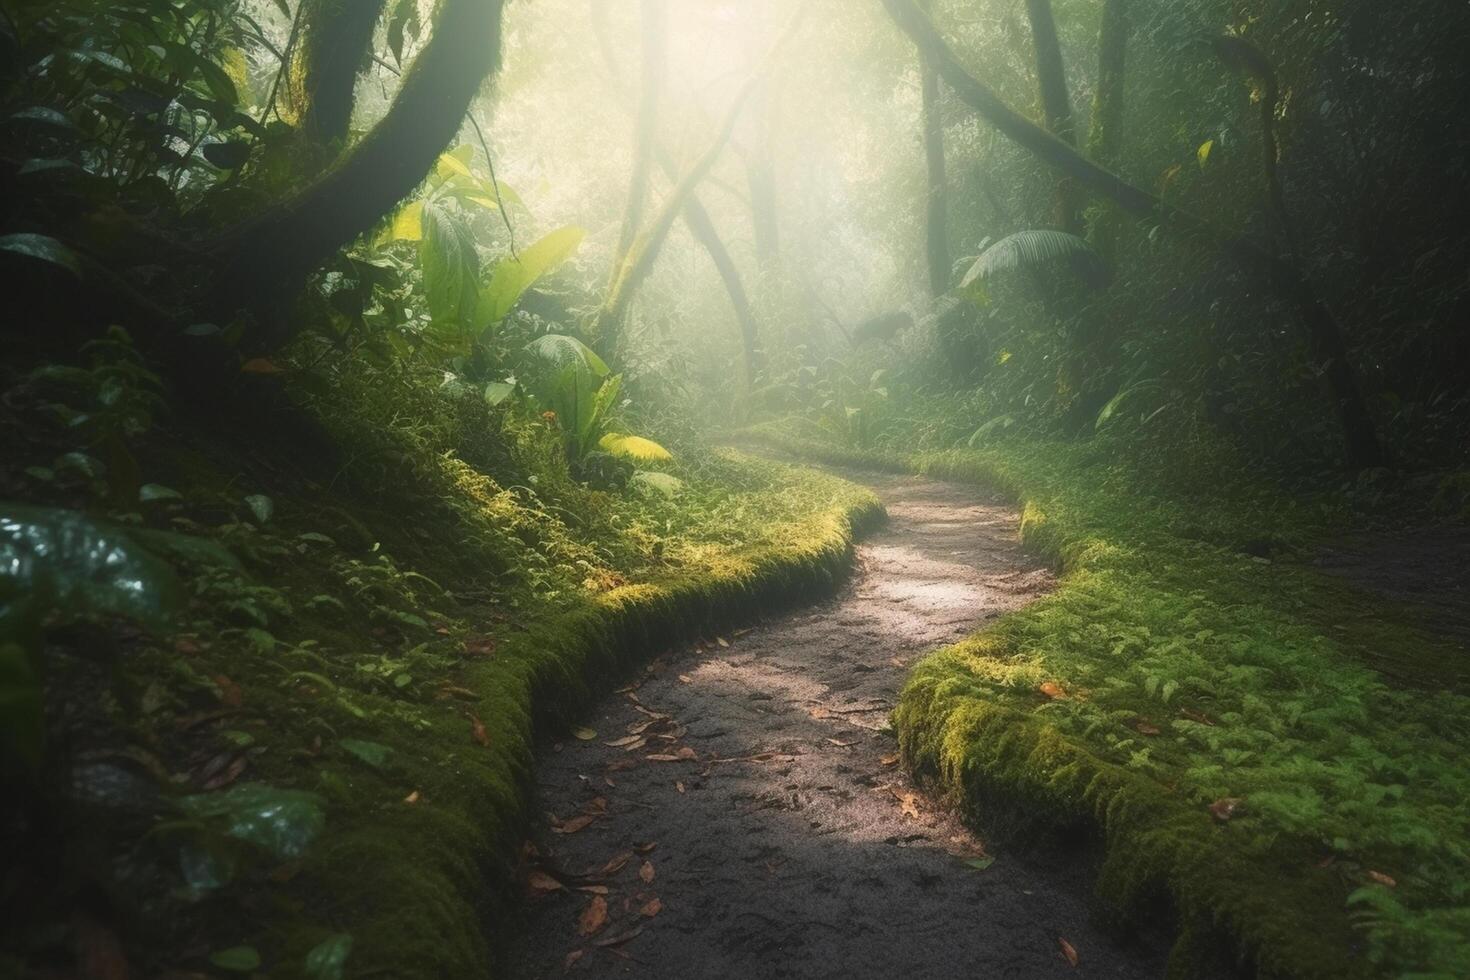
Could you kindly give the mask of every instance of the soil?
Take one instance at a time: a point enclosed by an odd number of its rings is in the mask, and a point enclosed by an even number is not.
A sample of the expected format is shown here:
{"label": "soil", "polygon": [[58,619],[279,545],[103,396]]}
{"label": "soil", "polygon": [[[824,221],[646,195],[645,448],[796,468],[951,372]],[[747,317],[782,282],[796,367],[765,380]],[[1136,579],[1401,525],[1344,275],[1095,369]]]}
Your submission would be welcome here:
{"label": "soil", "polygon": [[[836,600],[658,658],[637,681],[601,702],[576,738],[545,747],[538,761],[539,809],[546,814],[531,852],[526,933],[515,971],[523,978],[582,975],[664,978],[889,977],[1160,977],[1165,951],[1132,939],[1126,946],[1091,920],[1087,862],[1074,855],[1013,853],[980,840],[944,805],[917,788],[896,762],[897,744],[887,722],[909,668],[918,657],[1049,591],[1053,575],[1019,547],[1016,510],[972,488],[914,478],[844,473],[875,488],[887,505],[891,521],[858,549],[858,570]],[[637,734],[642,742],[609,745]]]}

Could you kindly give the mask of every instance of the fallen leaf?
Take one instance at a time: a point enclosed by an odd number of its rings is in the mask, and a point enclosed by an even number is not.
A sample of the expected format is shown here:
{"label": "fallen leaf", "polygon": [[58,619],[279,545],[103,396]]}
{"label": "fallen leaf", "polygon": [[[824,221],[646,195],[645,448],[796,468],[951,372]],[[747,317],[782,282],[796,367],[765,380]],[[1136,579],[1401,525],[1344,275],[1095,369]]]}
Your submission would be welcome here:
{"label": "fallen leaf", "polygon": [[686,746],[679,749],[676,754],[677,758],[684,760],[693,760],[697,758],[696,752],[691,748]]}
{"label": "fallen leaf", "polygon": [[718,637],[717,635],[716,639],[719,646],[727,648],[730,644],[722,637]]}
{"label": "fallen leaf", "polygon": [[1041,684],[1039,688],[1040,693],[1051,699],[1059,699],[1065,697],[1065,693],[1058,683],[1052,681],[1048,681]]}
{"label": "fallen leaf", "polygon": [[421,801],[422,798],[420,790],[415,789],[403,799],[403,803],[411,805],[416,804]]}
{"label": "fallen leaf", "polygon": [[476,714],[470,714],[469,718],[471,725],[471,732],[474,740],[482,746],[489,747],[489,735],[481,719]]}
{"label": "fallen leaf", "polygon": [[598,818],[593,814],[583,814],[553,826],[553,832],[566,835],[576,833],[584,829]]}
{"label": "fallen leaf", "polygon": [[604,741],[604,744],[610,747],[621,747],[630,746],[643,740],[637,734],[613,740]]}
{"label": "fallen leaf", "polygon": [[648,854],[657,847],[657,842],[647,842],[643,843],[635,844],[634,849],[638,854]]}
{"label": "fallen leaf", "polygon": [[638,874],[639,878],[646,884],[650,884],[654,880],[656,872],[654,867],[650,861],[645,860],[640,867]]}
{"label": "fallen leaf", "polygon": [[676,781],[675,785],[678,793],[683,794],[687,791],[685,785],[682,781]]}
{"label": "fallen leaf", "polygon": [[239,707],[243,701],[243,693],[239,685],[223,674],[217,674],[211,678],[219,689],[221,702],[230,707]]}
{"label": "fallen leaf", "polygon": [[1210,812],[1217,820],[1224,822],[1229,820],[1238,813],[1242,811],[1244,801],[1239,798],[1227,798],[1220,799],[1209,805]]}
{"label": "fallen leaf", "polygon": [[457,697],[469,701],[477,701],[481,699],[481,695],[474,691],[463,687],[452,685],[444,685],[439,690],[440,697],[449,696]]}
{"label": "fallen leaf", "polygon": [[667,762],[681,761],[680,756],[669,754],[654,754],[645,756],[648,761]]}
{"label": "fallen leaf", "polygon": [[616,788],[616,783],[609,777],[604,775],[603,780],[606,786],[610,788]]}
{"label": "fallen leaf", "polygon": [[898,763],[900,759],[900,753],[893,753],[891,754],[885,755],[880,758],[880,764],[884,766],[892,766]]}
{"label": "fallen leaf", "polygon": [[1062,953],[1067,960],[1071,967],[1076,968],[1079,964],[1079,956],[1075,948],[1064,938],[1059,937],[1058,942]]}
{"label": "fallen leaf", "polygon": [[830,737],[826,740],[835,746],[844,748],[853,746],[862,741],[857,739],[846,741]]}
{"label": "fallen leaf", "polygon": [[989,856],[970,858],[963,863],[975,870],[986,870],[993,864],[995,859]]}
{"label": "fallen leaf", "polygon": [[465,639],[463,645],[464,653],[469,656],[480,657],[487,657],[492,656],[496,648],[496,640],[488,636],[473,636]]}
{"label": "fallen leaf", "polygon": [[640,908],[639,913],[642,917],[651,918],[657,915],[662,910],[662,904],[660,899],[656,897],[647,902]]}
{"label": "fallen leaf", "polygon": [[234,756],[226,765],[204,781],[202,785],[205,790],[210,791],[221,789],[233,784],[245,770],[248,765],[248,757],[242,753]]}
{"label": "fallen leaf", "polygon": [[176,652],[182,655],[191,656],[200,654],[204,649],[195,638],[188,636],[181,636],[174,640],[174,648]]}
{"label": "fallen leaf", "polygon": [[901,668],[906,666],[905,662],[901,659],[897,657],[890,658],[890,662],[893,666]]}
{"label": "fallen leaf", "polygon": [[572,733],[577,740],[588,741],[595,739],[597,734],[595,730],[584,727],[578,727],[573,729]]}
{"label": "fallen leaf", "polygon": [[607,765],[606,770],[609,772],[614,772],[623,771],[631,768],[636,765],[636,759],[632,758],[615,759]]}
{"label": "fallen leaf", "polygon": [[591,800],[583,806],[583,812],[598,815],[606,813],[607,809],[607,802],[606,798],[599,796]]}
{"label": "fallen leaf", "polygon": [[586,950],[578,949],[568,953],[564,960],[564,969],[569,970],[584,956]]}
{"label": "fallen leaf", "polygon": [[543,871],[531,871],[527,878],[527,889],[534,896],[542,896],[564,889],[563,883]]}
{"label": "fallen leaf", "polygon": [[1198,723],[1210,726],[1214,726],[1215,722],[1207,716],[1203,714],[1187,708],[1181,708],[1180,713],[1182,716]]}
{"label": "fallen leaf", "polygon": [[1397,884],[1396,879],[1387,874],[1374,870],[1368,870],[1367,873],[1372,880],[1389,888],[1395,888]]}
{"label": "fallen leaf", "polygon": [[643,928],[641,925],[626,932],[607,937],[594,941],[593,945],[603,948],[620,945],[625,943],[635,938],[643,932]]}
{"label": "fallen leaf", "polygon": [[610,876],[623,869],[633,857],[633,853],[629,851],[617,854],[612,858],[602,867],[598,873],[602,876]]}
{"label": "fallen leaf", "polygon": [[1148,736],[1158,736],[1162,731],[1157,727],[1149,723],[1139,720],[1134,726],[1137,731],[1142,734]]}
{"label": "fallen leaf", "polygon": [[578,933],[582,936],[590,936],[604,928],[607,922],[608,914],[607,900],[602,896],[596,895],[590,901],[579,916],[578,925]]}
{"label": "fallen leaf", "polygon": [[915,819],[919,819],[921,815],[918,805],[918,795],[912,792],[908,792],[897,796],[900,803],[902,813]]}
{"label": "fallen leaf", "polygon": [[239,369],[243,373],[266,375],[282,374],[286,370],[266,358],[253,358],[245,361]]}
{"label": "fallen leaf", "polygon": [[678,674],[678,680],[682,683],[688,684],[692,683],[692,679],[689,675],[685,674]]}
{"label": "fallen leaf", "polygon": [[609,888],[605,885],[585,885],[581,886],[577,886],[577,890],[586,893],[605,896],[609,894]]}

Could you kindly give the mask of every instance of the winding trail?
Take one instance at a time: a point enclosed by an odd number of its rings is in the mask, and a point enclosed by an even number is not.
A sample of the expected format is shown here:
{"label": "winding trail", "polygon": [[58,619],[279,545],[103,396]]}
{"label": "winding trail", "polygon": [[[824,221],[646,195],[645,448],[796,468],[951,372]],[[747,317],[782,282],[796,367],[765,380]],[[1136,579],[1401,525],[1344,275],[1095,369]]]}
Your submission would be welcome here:
{"label": "winding trail", "polygon": [[[893,762],[897,747],[886,722],[909,667],[921,655],[1046,592],[1052,576],[1019,548],[1015,510],[971,488],[914,478],[843,473],[876,489],[888,507],[890,523],[860,546],[858,571],[835,600],[658,658],[638,681],[601,702],[586,723],[598,736],[547,747],[538,760],[539,809],[547,814],[531,861],[566,887],[535,874],[518,974],[524,978],[582,975],[664,978],[889,977],[1159,977],[1164,971],[1160,951],[1119,947],[1090,923],[1086,874],[1059,856],[1048,865],[1003,851],[982,871],[965,863],[986,855],[985,847],[948,809],[925,796]],[[1063,953],[1063,938],[1078,955],[1076,968]]]}

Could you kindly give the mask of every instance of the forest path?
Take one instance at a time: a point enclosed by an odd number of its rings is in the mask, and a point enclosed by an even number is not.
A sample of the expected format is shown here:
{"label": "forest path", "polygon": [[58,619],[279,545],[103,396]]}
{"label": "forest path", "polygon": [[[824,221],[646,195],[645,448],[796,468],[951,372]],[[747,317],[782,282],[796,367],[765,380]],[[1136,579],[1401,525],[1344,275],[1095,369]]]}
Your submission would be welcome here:
{"label": "forest path", "polygon": [[[909,667],[919,656],[1048,591],[1052,575],[1019,548],[1016,510],[973,488],[909,477],[842,473],[877,490],[888,508],[890,523],[859,547],[856,573],[834,600],[656,659],[636,683],[604,699],[585,722],[597,738],[547,747],[537,760],[538,811],[550,815],[537,832],[538,865],[569,885],[532,899],[517,973],[526,978],[586,974],[664,978],[887,977],[1159,977],[1164,972],[1161,952],[1120,948],[1090,923],[1086,872],[1059,855],[1048,866],[1004,852],[983,871],[965,863],[987,852],[951,811],[925,796],[893,762],[898,746],[886,723]],[[535,875],[532,890],[555,888],[549,879]],[[609,745],[636,733],[646,744]],[[1078,967],[1069,964],[1061,939],[1077,953]],[[579,882],[607,892],[573,890]]]}

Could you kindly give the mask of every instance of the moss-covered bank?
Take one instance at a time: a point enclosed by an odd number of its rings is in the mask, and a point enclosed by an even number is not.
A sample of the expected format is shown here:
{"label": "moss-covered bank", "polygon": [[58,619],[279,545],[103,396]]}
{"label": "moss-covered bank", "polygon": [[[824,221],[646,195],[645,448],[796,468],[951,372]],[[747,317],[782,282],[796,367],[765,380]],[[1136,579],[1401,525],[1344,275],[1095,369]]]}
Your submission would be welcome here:
{"label": "moss-covered bank", "polygon": [[[1092,828],[1105,844],[1098,892],[1112,911],[1142,915],[1165,897],[1181,924],[1171,974],[1191,977],[1216,936],[1229,937],[1250,969],[1269,977],[1470,976],[1470,814],[1465,751],[1470,739],[1470,699],[1448,688],[1464,651],[1416,626],[1413,609],[1389,604],[1316,572],[1299,558],[1313,539],[1341,527],[1345,512],[1330,500],[1294,501],[1221,452],[1158,468],[1113,444],[1007,441],[980,449],[920,456],[839,448],[782,426],[754,433],[761,441],[816,460],[918,472],[1002,488],[1024,503],[1023,537],[1066,572],[1057,593],[917,665],[894,716],[907,762],[954,793],[982,823],[1018,816]],[[1372,665],[1412,666],[1417,683],[1391,682]]]}

